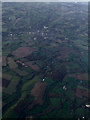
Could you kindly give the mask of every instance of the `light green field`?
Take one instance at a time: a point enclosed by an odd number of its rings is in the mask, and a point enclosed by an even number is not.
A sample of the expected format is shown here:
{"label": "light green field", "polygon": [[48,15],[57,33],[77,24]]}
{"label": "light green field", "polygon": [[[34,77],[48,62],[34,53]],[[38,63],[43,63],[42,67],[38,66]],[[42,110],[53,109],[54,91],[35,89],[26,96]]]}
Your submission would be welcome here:
{"label": "light green field", "polygon": [[18,66],[14,60],[10,57],[8,57],[8,64],[10,68],[10,69],[14,69],[18,67]]}
{"label": "light green field", "polygon": [[24,84],[21,90],[22,92],[22,96],[21,94],[20,100],[21,100],[25,99],[26,95],[31,93],[30,92],[30,91],[33,87],[35,83],[41,81],[41,76],[36,76],[31,80],[30,80]]}
{"label": "light green field", "polygon": [[53,87],[55,88],[51,91],[57,93],[58,94],[62,94],[63,90],[61,87],[55,86],[57,87]]}
{"label": "light green field", "polygon": [[15,70],[16,74],[17,72],[20,76],[24,76],[28,75],[28,72],[24,71],[26,70],[21,70],[17,68]]}
{"label": "light green field", "polygon": [[2,75],[3,80],[4,79],[10,80],[12,77],[10,74],[4,73]]}
{"label": "light green field", "polygon": [[15,119],[16,118],[18,118],[18,114],[13,110],[12,109],[11,107],[10,109],[8,109],[6,113],[3,115],[3,119],[10,118],[14,119],[13,118]]}

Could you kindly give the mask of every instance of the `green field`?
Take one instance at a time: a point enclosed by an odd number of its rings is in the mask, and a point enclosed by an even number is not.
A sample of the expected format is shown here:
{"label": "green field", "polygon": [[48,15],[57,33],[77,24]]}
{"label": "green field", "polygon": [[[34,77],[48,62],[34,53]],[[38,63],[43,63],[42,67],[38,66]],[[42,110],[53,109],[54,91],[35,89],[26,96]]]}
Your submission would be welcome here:
{"label": "green field", "polygon": [[10,2],[2,3],[2,55],[4,59],[4,65],[2,65],[2,74],[3,82],[2,80],[3,86],[2,96],[3,106],[2,110],[3,116],[3,120],[11,119],[15,119],[15,120],[24,118],[25,119],[32,119],[36,118],[45,119],[73,119],[77,120],[78,119],[83,120],[83,116],[86,120],[88,117],[88,107],[85,106],[89,104],[88,102],[88,3],[70,2],[71,3],[63,2],[53,2],[49,3],[45,2],[44,3],[36,2],[29,2],[31,3],[24,2],[18,3]]}

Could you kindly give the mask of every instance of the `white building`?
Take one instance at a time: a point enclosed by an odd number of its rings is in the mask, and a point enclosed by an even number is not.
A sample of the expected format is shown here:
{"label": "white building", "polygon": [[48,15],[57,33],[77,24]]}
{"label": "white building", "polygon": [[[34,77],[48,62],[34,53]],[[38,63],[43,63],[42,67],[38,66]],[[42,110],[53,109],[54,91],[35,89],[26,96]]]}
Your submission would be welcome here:
{"label": "white building", "polygon": [[44,82],[45,80],[46,79],[41,80]]}

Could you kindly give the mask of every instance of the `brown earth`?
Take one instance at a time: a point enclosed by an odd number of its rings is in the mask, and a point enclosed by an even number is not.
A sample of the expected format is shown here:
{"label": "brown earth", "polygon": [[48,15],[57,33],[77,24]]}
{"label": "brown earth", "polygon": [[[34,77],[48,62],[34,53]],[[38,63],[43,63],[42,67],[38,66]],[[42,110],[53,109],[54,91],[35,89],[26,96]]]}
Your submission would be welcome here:
{"label": "brown earth", "polygon": [[38,71],[39,71],[39,68],[37,64],[36,65],[34,61],[29,61],[24,63],[26,64],[24,65],[31,67],[33,70]]}
{"label": "brown earth", "polygon": [[59,59],[63,59],[68,57],[70,53],[75,53],[75,51],[71,48],[65,47],[61,47],[59,48],[60,52],[60,56],[56,57]]}
{"label": "brown earth", "polygon": [[53,93],[49,93],[49,97],[54,98],[62,97],[62,95],[61,94]]}
{"label": "brown earth", "polygon": [[59,46],[55,43],[52,43],[51,42],[50,47],[56,47]]}
{"label": "brown earth", "polygon": [[65,41],[59,40],[56,42],[63,43],[67,41]]}
{"label": "brown earth", "polygon": [[33,48],[29,47],[19,47],[19,48],[12,52],[12,54],[19,58],[22,58],[27,56],[31,54],[35,51],[37,51]]}
{"label": "brown earth", "polygon": [[34,102],[36,102],[33,104],[37,104],[42,105],[44,101],[43,100],[44,93],[46,88],[46,83],[44,82],[37,82],[34,87],[30,92],[32,96],[36,97],[35,98]]}
{"label": "brown earth", "polygon": [[58,56],[58,59],[63,59],[68,57],[68,54],[66,54]]}
{"label": "brown earth", "polygon": [[2,56],[2,66],[6,66],[6,57],[8,56]]}
{"label": "brown earth", "polygon": [[79,97],[77,98],[88,97],[88,91],[86,89],[80,88],[78,87],[76,90],[76,96]]}
{"label": "brown earth", "polygon": [[64,42],[62,40],[58,40],[59,44],[60,43]]}
{"label": "brown earth", "polygon": [[17,24],[20,20],[21,22],[21,18],[17,18],[16,21]]}
{"label": "brown earth", "polygon": [[81,80],[88,80],[88,74],[69,74],[68,77],[70,77]]}

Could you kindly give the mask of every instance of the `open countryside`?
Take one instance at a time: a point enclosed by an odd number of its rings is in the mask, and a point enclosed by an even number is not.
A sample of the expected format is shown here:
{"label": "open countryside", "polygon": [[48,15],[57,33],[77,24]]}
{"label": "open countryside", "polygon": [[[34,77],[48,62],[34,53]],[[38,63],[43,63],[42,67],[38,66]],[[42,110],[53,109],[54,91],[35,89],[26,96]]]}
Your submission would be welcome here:
{"label": "open countryside", "polygon": [[32,2],[20,3],[8,2],[2,4],[2,56],[2,77],[3,95],[2,93],[3,106],[2,110],[3,114],[2,118],[6,120],[8,119],[31,119],[38,118],[42,119],[46,118],[51,119],[49,118],[60,119],[84,119],[88,118],[89,103],[88,100],[88,5],[85,3],[73,3],[75,2],[70,3],[64,2],[56,3],[41,3],[37,2],[37,3]]}

